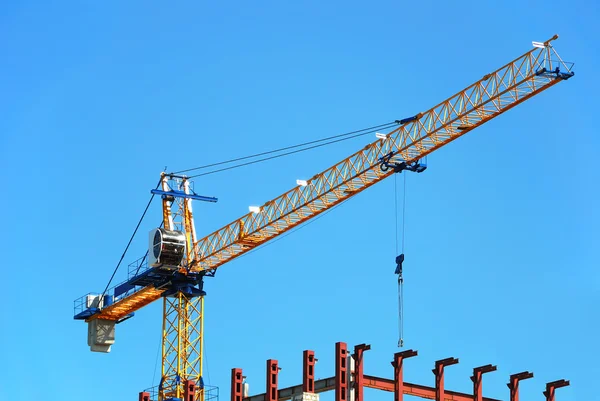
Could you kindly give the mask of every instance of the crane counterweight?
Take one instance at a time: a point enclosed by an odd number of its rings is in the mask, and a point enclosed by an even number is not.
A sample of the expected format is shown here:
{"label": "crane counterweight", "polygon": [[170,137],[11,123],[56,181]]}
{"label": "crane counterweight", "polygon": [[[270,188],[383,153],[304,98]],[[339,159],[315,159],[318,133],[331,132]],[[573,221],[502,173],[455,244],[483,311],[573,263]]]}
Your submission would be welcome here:
{"label": "crane counterweight", "polygon": [[169,230],[162,228],[156,228],[149,233],[149,242],[148,265],[152,267],[159,267],[169,269],[178,269],[182,263],[185,256],[186,248],[186,237],[185,233],[181,231]]}

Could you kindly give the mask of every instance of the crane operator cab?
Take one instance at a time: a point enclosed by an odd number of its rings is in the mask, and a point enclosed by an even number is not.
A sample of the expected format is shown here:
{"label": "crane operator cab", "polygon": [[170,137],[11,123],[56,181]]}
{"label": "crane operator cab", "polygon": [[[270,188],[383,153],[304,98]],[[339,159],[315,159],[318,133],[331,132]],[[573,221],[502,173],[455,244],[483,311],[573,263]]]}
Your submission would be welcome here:
{"label": "crane operator cab", "polygon": [[157,228],[149,232],[149,242],[148,265],[152,267],[173,270],[178,269],[182,262],[186,252],[186,234],[180,231],[173,231],[162,228]]}

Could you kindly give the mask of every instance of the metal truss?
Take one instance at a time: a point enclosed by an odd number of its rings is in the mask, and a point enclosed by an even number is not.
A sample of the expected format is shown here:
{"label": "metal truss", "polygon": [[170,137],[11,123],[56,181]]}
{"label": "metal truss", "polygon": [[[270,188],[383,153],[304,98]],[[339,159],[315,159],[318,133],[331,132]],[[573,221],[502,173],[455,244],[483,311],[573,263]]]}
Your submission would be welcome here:
{"label": "metal truss", "polygon": [[383,157],[392,155],[391,160],[411,164],[513,107],[563,80],[572,76],[571,66],[563,62],[550,44],[556,36],[495,71],[487,74],[480,80],[429,110],[401,121],[401,126],[388,133],[386,139],[380,139],[307,181],[305,185],[300,185],[261,206],[259,213],[250,213],[196,242],[196,252],[200,257],[195,269],[200,270],[214,269],[327,210],[394,173],[380,169],[380,162]]}
{"label": "metal truss", "polygon": [[[161,385],[159,387],[159,401],[175,398],[183,399],[185,391],[185,382],[191,380],[197,383],[201,382],[202,373],[203,329],[203,297],[190,298],[180,292],[172,297],[165,297],[163,305],[162,363]],[[194,400],[203,401],[203,389],[201,385],[196,391]]]}

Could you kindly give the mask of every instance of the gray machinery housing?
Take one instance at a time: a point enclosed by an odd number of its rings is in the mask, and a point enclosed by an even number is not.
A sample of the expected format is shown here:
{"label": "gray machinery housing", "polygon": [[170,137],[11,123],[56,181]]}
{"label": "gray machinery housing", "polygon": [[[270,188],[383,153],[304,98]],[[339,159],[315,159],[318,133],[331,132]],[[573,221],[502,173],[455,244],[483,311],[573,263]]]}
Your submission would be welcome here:
{"label": "gray machinery housing", "polygon": [[180,231],[173,231],[162,228],[156,228],[149,233],[149,242],[148,265],[152,267],[156,267],[172,269],[178,269],[182,262],[186,251],[186,234]]}

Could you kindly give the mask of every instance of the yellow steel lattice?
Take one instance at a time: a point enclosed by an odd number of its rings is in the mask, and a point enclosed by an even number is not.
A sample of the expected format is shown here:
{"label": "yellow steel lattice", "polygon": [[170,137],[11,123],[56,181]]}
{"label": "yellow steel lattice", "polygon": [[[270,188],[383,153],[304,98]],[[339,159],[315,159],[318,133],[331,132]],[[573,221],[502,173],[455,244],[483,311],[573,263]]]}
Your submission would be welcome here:
{"label": "yellow steel lattice", "polygon": [[[183,398],[184,390],[184,379],[193,380],[198,383],[202,375],[202,340],[203,318],[203,297],[189,298],[180,292],[174,296],[164,298],[163,313],[162,358],[161,388],[159,392],[159,401],[170,398]],[[196,394],[196,400],[203,401],[203,391],[199,388]]]}

